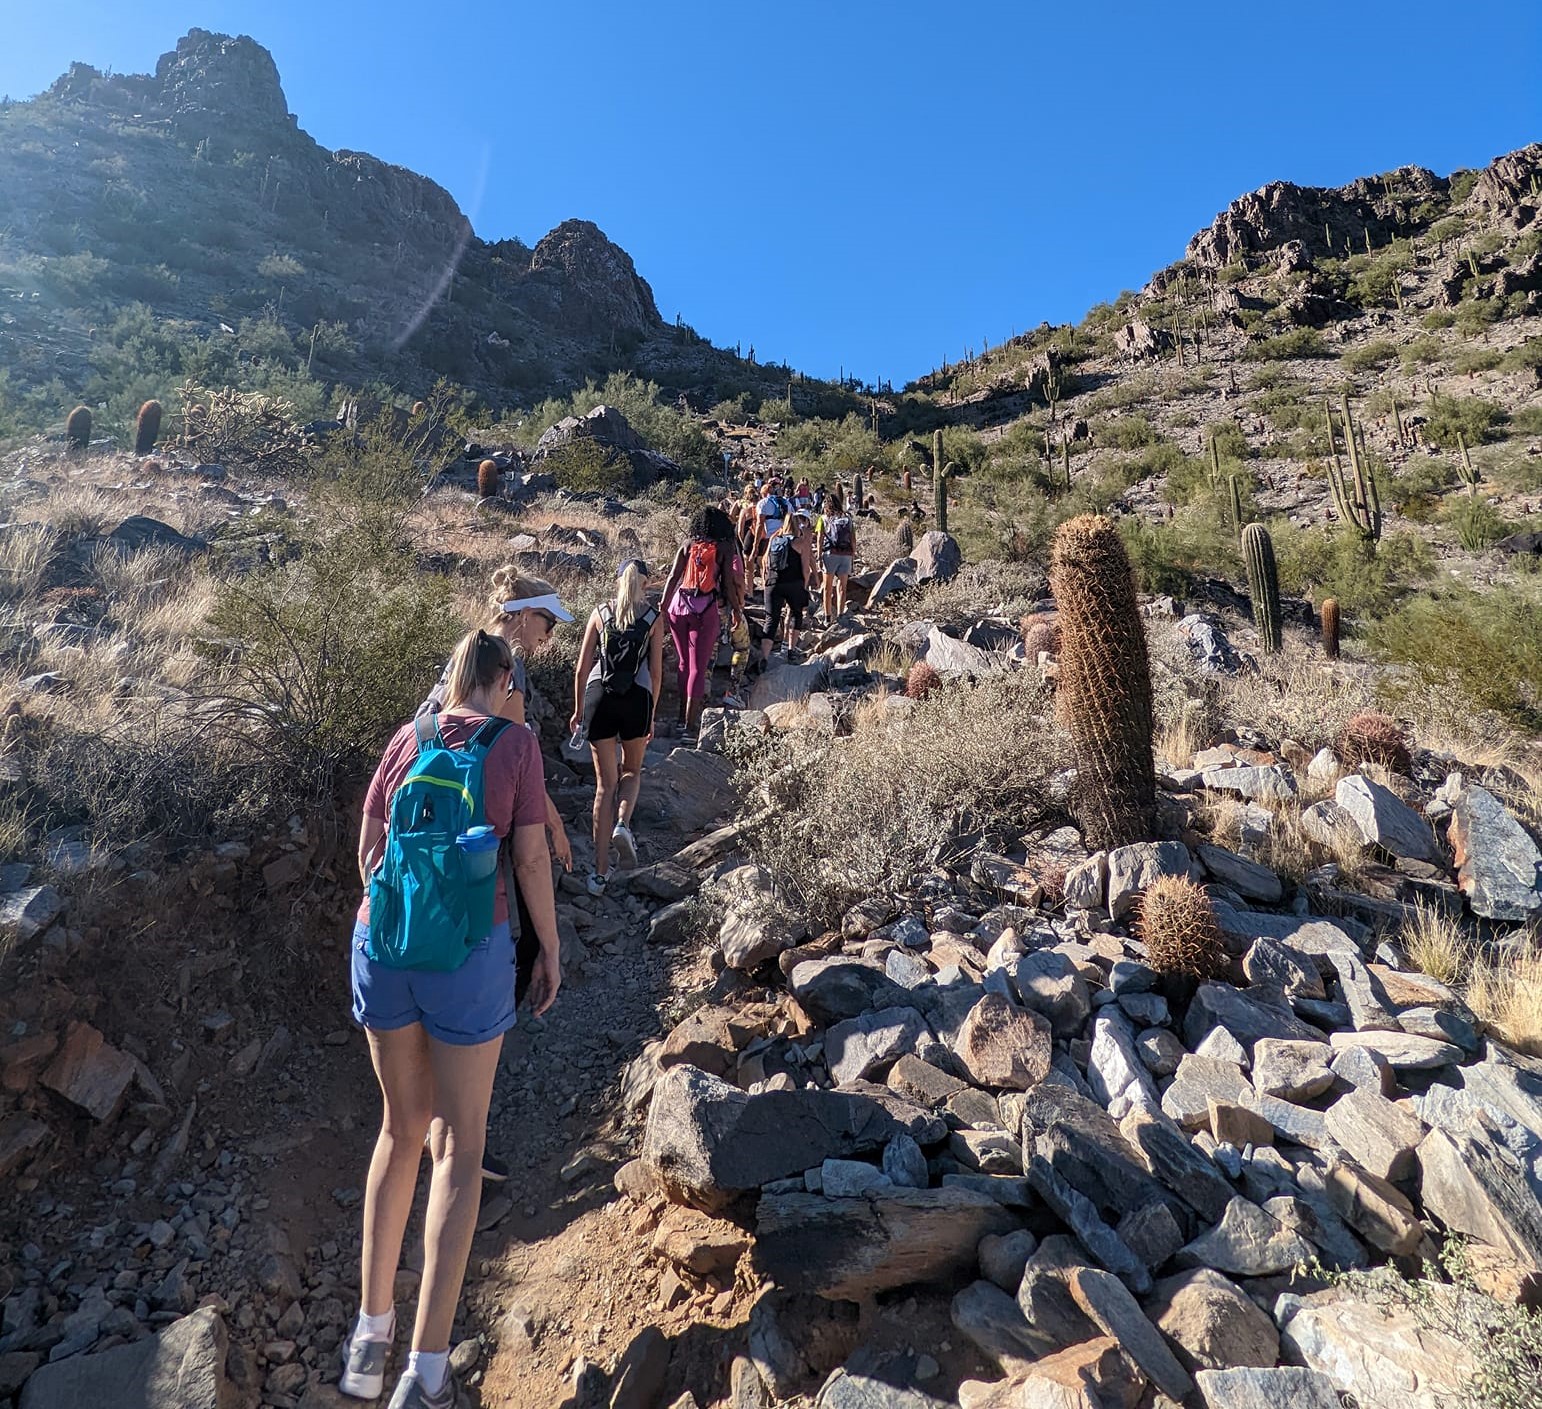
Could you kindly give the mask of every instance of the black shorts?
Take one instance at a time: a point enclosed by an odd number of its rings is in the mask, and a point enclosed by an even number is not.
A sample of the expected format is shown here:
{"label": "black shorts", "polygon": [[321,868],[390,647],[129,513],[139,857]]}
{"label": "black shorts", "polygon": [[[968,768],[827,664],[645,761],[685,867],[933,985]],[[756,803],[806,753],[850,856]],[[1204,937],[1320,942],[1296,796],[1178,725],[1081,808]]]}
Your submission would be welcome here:
{"label": "black shorts", "polygon": [[591,741],[619,738],[624,742],[646,737],[651,729],[653,702],[651,693],[640,685],[634,685],[623,695],[608,694],[599,681],[592,681],[586,687],[584,698],[584,717],[589,721],[588,734]]}
{"label": "black shorts", "polygon": [[801,584],[778,585],[774,583],[766,592],[766,605],[769,635],[774,638],[779,632],[784,609],[790,618],[792,627],[801,630],[803,626],[804,613],[809,601],[808,590]]}

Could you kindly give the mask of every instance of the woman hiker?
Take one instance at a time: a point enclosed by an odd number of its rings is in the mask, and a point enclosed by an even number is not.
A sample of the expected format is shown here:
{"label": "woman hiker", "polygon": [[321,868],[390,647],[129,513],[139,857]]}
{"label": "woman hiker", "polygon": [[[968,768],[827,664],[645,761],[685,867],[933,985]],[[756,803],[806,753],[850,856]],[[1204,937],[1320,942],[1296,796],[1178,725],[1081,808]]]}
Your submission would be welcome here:
{"label": "woman hiker", "polygon": [[645,749],[652,736],[663,662],[664,619],[648,600],[649,568],[635,557],[620,564],[614,601],[597,606],[587,623],[575,672],[575,707],[569,723],[575,742],[588,738],[597,779],[593,815],[593,865],[585,886],[591,896],[602,896],[614,871],[613,848],[624,867],[636,866],[637,850],[630,823],[639,796]]}
{"label": "woman hiker", "polygon": [[665,584],[662,600],[676,655],[680,701],[677,728],[687,734],[695,732],[710,692],[712,670],[719,643],[723,607],[728,609],[730,622],[741,612],[744,599],[744,562],[736,550],[734,527],[725,512],[709,506],[699,510],[689,523],[686,542],[678,549]]}
{"label": "woman hiker", "polygon": [[[457,967],[404,967],[371,945],[371,890],[384,897],[405,893],[388,889],[389,865],[376,865],[405,844],[387,829],[394,796],[405,783],[429,791],[415,774],[426,765],[421,718],[398,729],[384,752],[366,796],[357,860],[367,888],[350,945],[353,1016],[364,1027],[383,1100],[383,1116],[364,1190],[360,1313],[341,1347],[341,1393],[368,1400],[380,1396],[395,1325],[394,1285],[426,1135],[433,1159],[425,1217],[423,1267],[410,1353],[390,1401],[390,1409],[453,1409],[456,1391],[449,1374],[450,1339],[479,1208],[482,1163],[490,1098],[503,1035],[516,1022],[509,901],[501,868],[492,882],[491,929],[456,958]],[[496,714],[509,692],[515,661],[506,640],[485,630],[464,637],[451,658],[432,746],[481,754],[482,814],[498,838],[512,837],[513,868],[540,945],[529,994],[535,1015],[549,1011],[561,984],[559,948],[547,837],[544,775],[537,741],[529,730],[501,724]]]}

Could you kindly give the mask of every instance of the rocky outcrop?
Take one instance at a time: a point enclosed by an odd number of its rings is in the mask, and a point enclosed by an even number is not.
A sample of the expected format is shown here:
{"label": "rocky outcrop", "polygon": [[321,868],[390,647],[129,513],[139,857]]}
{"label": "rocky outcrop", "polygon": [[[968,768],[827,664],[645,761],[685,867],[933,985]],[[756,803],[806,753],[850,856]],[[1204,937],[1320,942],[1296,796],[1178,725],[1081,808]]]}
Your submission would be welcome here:
{"label": "rocky outcrop", "polygon": [[638,274],[629,255],[608,239],[592,221],[572,219],[563,222],[538,242],[529,263],[534,285],[550,293],[553,315],[574,331],[593,334],[615,332],[649,332],[662,324],[650,285]]}

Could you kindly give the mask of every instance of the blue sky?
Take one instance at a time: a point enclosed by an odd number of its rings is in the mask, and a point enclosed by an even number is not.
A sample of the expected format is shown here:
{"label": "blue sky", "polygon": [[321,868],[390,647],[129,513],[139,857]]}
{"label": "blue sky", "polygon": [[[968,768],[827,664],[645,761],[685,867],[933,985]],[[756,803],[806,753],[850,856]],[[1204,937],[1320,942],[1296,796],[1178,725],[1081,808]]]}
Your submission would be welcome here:
{"label": "blue sky", "polygon": [[632,254],[667,320],[679,313],[720,346],[740,343],[814,373],[903,381],[962,351],[1048,321],[1069,321],[1181,255],[1186,239],[1238,194],[1276,178],[1326,185],[1413,162],[1446,174],[1542,137],[1542,6],[1535,0],[1492,0],[1468,10],[1419,0],[1306,0],[1284,9],[1235,3],[867,3],[821,0],[555,4],[328,0],[11,1],[0,53],[0,94],[32,95],[78,59],[118,71],[146,71],[191,26],[252,35],[274,52],[291,110],[321,144],[364,150],[432,176],[454,193],[484,239],[516,235],[530,243],[567,216],[590,218]]}

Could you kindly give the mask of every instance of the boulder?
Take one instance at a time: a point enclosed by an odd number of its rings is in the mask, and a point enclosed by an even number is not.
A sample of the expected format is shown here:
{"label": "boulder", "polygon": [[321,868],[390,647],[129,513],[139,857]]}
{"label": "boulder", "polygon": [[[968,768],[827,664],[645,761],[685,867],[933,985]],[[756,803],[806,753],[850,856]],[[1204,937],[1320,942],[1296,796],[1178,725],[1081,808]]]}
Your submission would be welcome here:
{"label": "boulder", "polygon": [[1029,1186],[1070,1230],[1095,1262],[1121,1278],[1138,1296],[1150,1289],[1150,1275],[1146,1265],[1099,1215],[1095,1205],[1060,1176],[1043,1156],[1036,1154],[1025,1162]]}
{"label": "boulder", "polygon": [[1334,1077],[1330,1065],[1334,1055],[1332,1047],[1326,1042],[1264,1038],[1255,1043],[1252,1064],[1253,1088],[1260,1094],[1295,1102],[1312,1100],[1326,1092],[1333,1085]]}
{"label": "boulder", "polygon": [[223,1321],[215,1310],[206,1307],[171,1323],[157,1335],[88,1356],[74,1356],[42,1367],[24,1384],[19,1409],[127,1409],[131,1406],[152,1406],[156,1409],[234,1409],[243,1400],[226,1377],[227,1337]]}
{"label": "boulder", "polygon": [[911,556],[916,565],[916,583],[921,584],[950,581],[956,575],[962,564],[962,554],[958,543],[950,534],[939,530],[929,530],[914,543]]}
{"label": "boulder", "polygon": [[1244,973],[1250,983],[1277,988],[1288,996],[1322,999],[1327,995],[1320,968],[1312,957],[1281,941],[1262,938],[1254,941],[1244,956],[1243,965]]}
{"label": "boulder", "polygon": [[1181,1057],[1174,1080],[1161,1097],[1161,1111],[1183,1129],[1191,1132],[1207,1125],[1210,1104],[1213,1100],[1245,1103],[1251,1095],[1250,1083],[1239,1064],[1190,1054]]}
{"label": "boulder", "polygon": [[1369,1089],[1358,1089],[1341,1096],[1326,1112],[1326,1131],[1346,1153],[1368,1172],[1396,1183],[1406,1180],[1416,1169],[1415,1152],[1424,1134],[1424,1124],[1408,1106]]}
{"label": "boulder", "polygon": [[917,566],[915,558],[907,556],[894,560],[880,573],[869,592],[867,601],[869,606],[875,606],[893,594],[914,588],[917,581]]}
{"label": "boulder", "polygon": [[828,1158],[877,1153],[902,1128],[923,1144],[934,1143],[945,1133],[941,1122],[891,1097],[894,1113],[869,1095],[809,1088],[748,1094],[691,1066],[681,1065],[664,1072],[655,1084],[640,1155],[646,1170],[674,1201],[714,1212],[765,1183],[798,1174]]}
{"label": "boulder", "polygon": [[1423,1239],[1424,1231],[1408,1198],[1392,1184],[1344,1160],[1331,1159],[1322,1177],[1327,1201],[1332,1211],[1372,1245],[1393,1256],[1412,1254]]}
{"label": "boulder", "polygon": [[1428,823],[1386,787],[1361,774],[1353,774],[1339,779],[1335,791],[1335,802],[1353,821],[1366,845],[1374,845],[1396,857],[1405,857],[1442,865],[1444,860]]}
{"label": "boulder", "polygon": [[0,895],[0,934],[7,934],[24,943],[34,938],[48,928],[63,911],[63,900],[54,886],[24,888]]}
{"label": "boulder", "polygon": [[1164,841],[1160,842],[1142,842],[1114,848],[1107,856],[1107,908],[1114,919],[1118,920],[1132,909],[1139,894],[1160,876],[1189,876],[1192,860],[1187,848],[1182,842]]}
{"label": "boulder", "polygon": [[1278,1274],[1311,1260],[1314,1250],[1304,1239],[1286,1229],[1261,1207],[1239,1196],[1231,1201],[1221,1222],[1186,1246],[1178,1255],[1179,1266],[1206,1267],[1237,1276],[1253,1277]]}
{"label": "boulder", "polygon": [[1428,1037],[1403,1032],[1371,1031],[1367,1032],[1333,1032],[1328,1037],[1334,1050],[1341,1052],[1356,1048],[1362,1048],[1383,1059],[1394,1071],[1415,1070],[1430,1070],[1459,1063],[1463,1055],[1461,1049],[1453,1044]]}
{"label": "boulder", "polygon": [[1107,1272],[1084,1267],[1072,1270],[1067,1276],[1067,1282],[1075,1302],[1093,1323],[1116,1341],[1147,1378],[1172,1399],[1182,1401],[1193,1388],[1193,1383],[1158,1330],[1147,1317],[1124,1284]]}
{"label": "boulder", "polygon": [[1059,1344],[1041,1328],[1029,1324],[1015,1298],[993,1282],[981,1280],[970,1284],[953,1297],[950,1310],[952,1324],[1005,1372],[1010,1374],[1059,1349]]}
{"label": "boulder", "polygon": [[[871,1373],[861,1373],[845,1367],[836,1370],[822,1387],[814,1402],[814,1409],[949,1409],[945,1402],[908,1383],[904,1371],[892,1366],[885,1366]],[[913,1373],[913,1362],[904,1368]]]}
{"label": "boulder", "polygon": [[807,1193],[764,1194],[758,1204],[754,1260],[757,1270],[785,1290],[812,1292],[830,1299],[857,1300],[910,1283],[946,1278],[973,1265],[977,1244],[986,1234],[1007,1232],[1017,1224],[1011,1212],[987,1196],[956,1187],[923,1190],[905,1189],[876,1190],[861,1198],[834,1200]]}
{"label": "boulder", "polygon": [[1166,1116],[1133,1109],[1121,1120],[1119,1128],[1127,1144],[1138,1152],[1146,1168],[1170,1190],[1209,1222],[1220,1221],[1235,1194],[1230,1183],[1213,1162],[1195,1146],[1179,1127]]}
{"label": "boulder", "polygon": [[1295,1017],[1276,989],[1260,988],[1244,992],[1222,982],[1206,982],[1199,987],[1190,1003],[1184,1024],[1183,1035],[1190,1048],[1196,1047],[1213,1028],[1226,1028],[1248,1051],[1261,1038],[1269,1037],[1287,1040],[1321,1041],[1321,1031]]}
{"label": "boulder", "polygon": [[1202,775],[1203,786],[1210,791],[1237,796],[1250,801],[1271,800],[1288,803],[1296,796],[1297,789],[1294,779],[1278,765],[1206,768]]}
{"label": "boulder", "polygon": [[977,1084],[998,1089],[1026,1090],[1044,1080],[1049,1071],[1052,1046],[1050,1024],[1037,1013],[1021,1009],[999,994],[986,993],[966,1015],[953,1048],[957,1057]]}
{"label": "boulder", "polygon": [[932,1035],[924,1017],[913,1007],[892,1007],[869,1012],[836,1024],[827,1030],[825,1037],[825,1055],[831,1074],[839,1084],[860,1080],[885,1071],[904,1054],[914,1055],[919,1044]]}
{"label": "boulder", "polygon": [[1275,1368],[1245,1368],[1200,1370],[1195,1378],[1204,1409],[1291,1409],[1340,1409],[1341,1401],[1330,1378],[1316,1370],[1294,1366],[1282,1366]]}
{"label": "boulder", "polygon": [[1527,921],[1542,914],[1542,853],[1531,836],[1495,796],[1477,784],[1466,784],[1455,774],[1441,791],[1452,807],[1448,834],[1458,870],[1458,883],[1475,914],[1492,920]]}
{"label": "boulder", "polygon": [[1179,1360],[1191,1371],[1239,1367],[1273,1367],[1279,1359],[1279,1336],[1272,1320],[1232,1280],[1209,1268],[1200,1268],[1157,1282],[1149,1312],[1158,1329],[1176,1346]]}
{"label": "boulder", "polygon": [[55,1057],[39,1078],[42,1084],[98,1121],[110,1121],[121,1108],[136,1070],[133,1058],[107,1043],[99,1031],[87,1023],[72,1020]]}
{"label": "boulder", "polygon": [[1091,1002],[1087,984],[1076,964],[1064,953],[1052,949],[1035,951],[1018,960],[1012,971],[1014,989],[1024,1006],[1039,1013],[1048,1020],[1055,1037],[1069,1039],[1079,1035],[1091,1011]]}
{"label": "boulder", "polygon": [[981,1240],[978,1252],[980,1268],[985,1278],[1003,1290],[1014,1293],[1020,1285],[1026,1265],[1037,1249],[1038,1241],[1027,1229],[1018,1229],[1003,1235],[989,1235]]}
{"label": "boulder", "polygon": [[1094,1019],[1092,1042],[1087,1065],[1087,1084],[1094,1095],[1106,1108],[1121,1098],[1139,1108],[1155,1112],[1161,1105],[1152,1076],[1136,1053],[1132,1026],[1127,1017],[1115,1008],[1105,1006]]}
{"label": "boulder", "polygon": [[1273,870],[1224,848],[1208,844],[1201,844],[1198,849],[1199,859],[1211,876],[1220,881],[1245,898],[1268,904],[1278,903],[1284,893],[1278,876]]}
{"label": "boulder", "polygon": [[1323,799],[1302,811],[1300,819],[1302,829],[1307,837],[1331,851],[1352,853],[1365,845],[1363,833],[1351,813],[1332,799]]}
{"label": "boulder", "polygon": [[1152,1203],[1167,1203],[1171,1197],[1150,1173],[1102,1106],[1065,1086],[1047,1082],[1030,1091],[1023,1102],[1021,1133],[1024,1165],[1036,1155],[1042,1156],[1068,1184],[1093,1202],[1105,1217],[1116,1219],[1123,1213]]}
{"label": "boulder", "polygon": [[942,676],[948,678],[980,678],[1002,672],[1006,667],[1005,658],[1001,654],[972,645],[948,635],[934,625],[929,634],[924,655],[925,661]]}
{"label": "boulder", "polygon": [[884,966],[877,961],[853,956],[836,955],[795,963],[789,976],[789,987],[799,1004],[814,1022],[826,1026],[858,1016],[874,1007],[892,1006],[905,1000],[905,990],[888,978]]}
{"label": "boulder", "polygon": [[[1305,1296],[1282,1295],[1275,1309],[1286,1356],[1325,1376],[1339,1392],[1351,1395],[1359,1409],[1440,1409],[1461,1399],[1478,1369],[1473,1349],[1431,1323],[1430,1313],[1411,1306],[1390,1306],[1333,1291]],[[1452,1294],[1451,1288],[1432,1287],[1429,1294],[1442,1297]]]}

